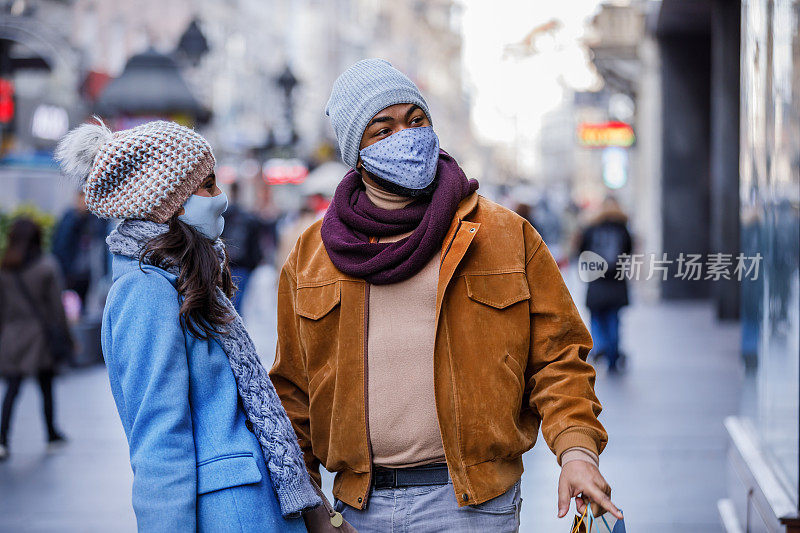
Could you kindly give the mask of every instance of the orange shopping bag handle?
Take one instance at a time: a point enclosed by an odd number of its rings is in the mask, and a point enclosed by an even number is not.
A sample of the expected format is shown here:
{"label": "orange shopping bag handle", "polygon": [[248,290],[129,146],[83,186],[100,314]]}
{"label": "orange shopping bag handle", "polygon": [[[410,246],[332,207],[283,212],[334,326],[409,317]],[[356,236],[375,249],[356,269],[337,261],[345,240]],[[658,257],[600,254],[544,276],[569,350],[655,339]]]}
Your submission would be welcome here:
{"label": "orange shopping bag handle", "polygon": [[[586,518],[587,533],[591,533],[593,527],[596,519],[591,509],[591,503],[586,497],[584,501],[586,505],[584,511],[577,523],[573,527],[570,533],[579,533],[581,525]],[[611,528],[603,516],[600,517],[608,530],[611,531]]]}
{"label": "orange shopping bag handle", "polygon": [[[573,527],[573,528],[570,533],[577,533],[580,531],[580,527],[587,515],[587,510],[591,504],[587,504],[583,512],[578,521]],[[588,527],[587,529],[587,533],[590,533]]]}

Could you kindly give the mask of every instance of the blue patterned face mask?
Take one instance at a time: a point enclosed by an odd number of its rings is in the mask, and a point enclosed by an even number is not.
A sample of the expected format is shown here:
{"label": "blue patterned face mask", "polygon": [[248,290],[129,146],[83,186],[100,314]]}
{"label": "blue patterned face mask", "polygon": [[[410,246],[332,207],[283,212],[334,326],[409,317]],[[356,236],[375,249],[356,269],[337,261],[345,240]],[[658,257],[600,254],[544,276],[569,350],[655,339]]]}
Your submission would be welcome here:
{"label": "blue patterned face mask", "polygon": [[413,191],[424,189],[432,183],[435,177],[439,154],[439,141],[431,126],[407,128],[360,150],[361,160],[367,171],[386,181],[405,189]]}

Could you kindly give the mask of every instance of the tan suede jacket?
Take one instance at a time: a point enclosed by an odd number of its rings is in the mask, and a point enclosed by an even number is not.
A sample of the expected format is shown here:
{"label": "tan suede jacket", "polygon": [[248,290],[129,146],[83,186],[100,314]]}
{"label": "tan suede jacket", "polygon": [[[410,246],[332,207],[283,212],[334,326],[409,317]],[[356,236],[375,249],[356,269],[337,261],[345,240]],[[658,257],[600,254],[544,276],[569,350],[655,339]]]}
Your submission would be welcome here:
{"label": "tan suede jacket", "polygon": [[[444,451],[459,505],[479,504],[505,492],[520,478],[523,468],[521,455],[534,445],[540,425],[546,442],[556,456],[576,445],[600,454],[608,438],[597,417],[602,408],[594,393],[595,369],[585,361],[592,342],[552,257],[536,230],[520,216],[476,194],[462,201],[443,244],[437,296],[437,324],[434,354],[435,399]],[[372,471],[368,424],[366,358],[368,283],[341,273],[330,261],[321,239],[319,221],[300,236],[280,275],[278,303],[278,345],[275,363],[270,374],[299,439],[309,472],[319,482],[319,463],[336,475],[333,495],[352,507],[366,507]]]}

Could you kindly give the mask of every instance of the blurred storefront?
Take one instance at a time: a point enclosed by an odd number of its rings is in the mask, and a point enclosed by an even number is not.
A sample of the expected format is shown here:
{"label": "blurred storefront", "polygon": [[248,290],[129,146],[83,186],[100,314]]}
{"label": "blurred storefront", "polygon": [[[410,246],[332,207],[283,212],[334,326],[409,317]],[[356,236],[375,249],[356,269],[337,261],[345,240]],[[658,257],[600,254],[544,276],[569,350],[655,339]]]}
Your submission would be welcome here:
{"label": "blurred storefront", "polygon": [[729,453],[729,498],[721,501],[720,510],[726,523],[741,525],[739,531],[800,531],[800,501],[798,497],[800,440],[799,382],[800,314],[798,268],[800,261],[800,37],[800,3],[796,0],[748,0],[742,3],[740,199],[741,203],[742,253],[762,257],[763,270],[759,278],[742,285],[742,328],[743,350],[748,360],[747,389],[741,415],[725,420],[731,442]]}
{"label": "blurred storefront", "polygon": [[[59,213],[71,200],[72,195],[69,186],[65,185],[52,161],[51,152],[57,140],[68,130],[71,121],[81,114],[81,102],[75,87],[77,82],[79,58],[49,18],[35,18],[32,10],[24,3],[14,6],[4,6],[0,13],[0,187],[4,191],[0,198],[0,211],[6,212],[23,203],[33,205],[48,213]],[[62,15],[67,9],[63,6],[56,6],[52,15]]]}
{"label": "blurred storefront", "polygon": [[[632,209],[640,200],[642,186],[652,180],[645,169],[639,168],[639,158],[649,159],[648,145],[639,146],[637,133],[643,121],[634,122],[641,113],[638,108],[646,92],[645,64],[641,57],[642,43],[645,37],[645,15],[637,6],[607,4],[602,6],[591,22],[586,42],[591,51],[593,64],[604,81],[603,90],[598,93],[584,93],[576,95],[576,132],[582,155],[582,168],[579,174],[585,178],[580,187],[596,203],[611,191],[629,210],[634,211],[634,224],[639,233],[646,219],[652,218],[652,213],[645,209]],[[592,177],[592,167],[597,175]]]}

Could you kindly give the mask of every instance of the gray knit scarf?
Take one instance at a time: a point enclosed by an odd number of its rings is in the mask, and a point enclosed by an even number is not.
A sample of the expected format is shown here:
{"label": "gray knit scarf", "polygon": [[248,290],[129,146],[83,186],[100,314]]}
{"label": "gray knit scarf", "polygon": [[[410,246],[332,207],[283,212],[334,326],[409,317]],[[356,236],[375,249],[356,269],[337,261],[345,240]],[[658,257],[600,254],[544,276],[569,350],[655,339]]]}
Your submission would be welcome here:
{"label": "gray knit scarf", "polygon": [[[299,516],[302,512],[321,505],[321,500],[311,483],[295,433],[266,370],[260,361],[253,343],[245,328],[242,320],[222,290],[217,288],[217,297],[235,319],[227,327],[227,332],[216,337],[227,356],[236,381],[239,396],[261,446],[283,516],[289,518]],[[169,225],[139,220],[125,220],[106,238],[111,254],[126,256],[138,260],[146,244],[152,239],[168,231]],[[179,275],[179,265],[154,265],[174,275]],[[222,262],[224,259],[224,245],[220,239],[213,244]]]}

